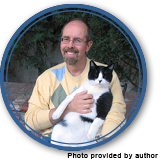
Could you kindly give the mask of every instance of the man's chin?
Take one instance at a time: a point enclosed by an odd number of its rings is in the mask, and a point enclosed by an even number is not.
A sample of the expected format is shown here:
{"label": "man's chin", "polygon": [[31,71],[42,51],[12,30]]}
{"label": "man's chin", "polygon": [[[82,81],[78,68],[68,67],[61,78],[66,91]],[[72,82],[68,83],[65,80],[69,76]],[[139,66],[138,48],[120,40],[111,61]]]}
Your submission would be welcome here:
{"label": "man's chin", "polygon": [[68,58],[64,57],[64,61],[69,65],[73,65],[77,63],[78,59],[72,58]]}

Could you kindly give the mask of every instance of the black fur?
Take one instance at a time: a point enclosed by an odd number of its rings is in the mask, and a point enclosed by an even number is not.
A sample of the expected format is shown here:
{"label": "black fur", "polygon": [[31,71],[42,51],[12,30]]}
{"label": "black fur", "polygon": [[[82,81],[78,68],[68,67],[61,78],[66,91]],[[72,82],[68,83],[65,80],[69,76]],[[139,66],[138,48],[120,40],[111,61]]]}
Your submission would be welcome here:
{"label": "black fur", "polygon": [[90,80],[94,80],[98,78],[99,72],[102,71],[103,75],[103,77],[106,81],[111,82],[112,78],[113,64],[110,65],[106,67],[102,66],[98,66],[94,63],[95,62],[91,60],[90,63],[90,70],[88,75],[88,79]]}
{"label": "black fur", "polygon": [[92,123],[93,121],[93,119],[82,116],[80,116],[82,121]]}
{"label": "black fur", "polygon": [[103,94],[102,94],[97,101],[96,106],[97,104],[97,117],[100,118],[104,120],[105,119],[107,115],[110,110],[112,103],[113,97],[111,92],[107,92]]}
{"label": "black fur", "polygon": [[62,120],[58,123],[65,127],[67,127],[68,126],[66,122],[66,120],[62,119],[64,120]]}

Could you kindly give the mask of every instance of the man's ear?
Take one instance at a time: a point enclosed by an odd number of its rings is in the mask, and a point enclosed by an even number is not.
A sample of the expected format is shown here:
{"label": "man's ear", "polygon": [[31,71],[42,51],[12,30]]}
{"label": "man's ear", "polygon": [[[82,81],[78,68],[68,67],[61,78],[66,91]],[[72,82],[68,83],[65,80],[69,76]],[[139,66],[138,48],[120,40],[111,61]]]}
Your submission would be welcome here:
{"label": "man's ear", "polygon": [[93,43],[93,41],[88,41],[86,51],[87,53],[89,51]]}

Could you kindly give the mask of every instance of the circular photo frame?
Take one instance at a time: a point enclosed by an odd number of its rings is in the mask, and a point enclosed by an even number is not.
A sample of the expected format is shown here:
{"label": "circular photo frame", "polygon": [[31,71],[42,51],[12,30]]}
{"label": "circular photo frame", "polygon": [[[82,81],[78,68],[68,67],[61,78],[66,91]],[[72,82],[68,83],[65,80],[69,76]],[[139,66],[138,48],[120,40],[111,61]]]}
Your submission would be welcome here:
{"label": "circular photo frame", "polygon": [[[30,137],[39,143],[48,147],[63,150],[76,151],[90,149],[103,145],[119,136],[130,125],[135,118],[140,109],[145,95],[147,82],[147,74],[145,60],[140,46],[137,40],[128,27],[117,18],[111,14],[101,9],[87,5],[73,4],[69,4],[71,5],[61,5],[44,9],[44,10],[37,13],[30,17],[29,19],[25,20],[23,24],[19,27],[18,28],[10,39],[5,49],[1,65],[1,90],[4,101],[8,111],[14,121],[23,132],[24,132]],[[134,52],[137,61],[139,72],[139,85],[136,97],[133,105],[131,110],[130,110],[128,114],[121,124],[118,125],[112,132],[117,129],[123,122],[127,120],[126,124],[120,129],[118,131],[108,138],[95,144],[82,147],[65,147],[51,144],[48,139],[40,135],[40,136],[44,138],[42,139],[36,136],[26,129],[15,116],[10,106],[7,98],[4,83],[5,76],[4,78],[5,66],[6,68],[6,76],[7,94],[10,101],[16,113],[24,124],[28,127],[34,132],[38,135],[40,134],[38,133],[28,126],[24,121],[18,114],[12,101],[9,93],[8,84],[8,78],[7,80],[8,70],[9,64],[12,53],[15,48],[16,45],[20,39],[30,27],[37,23],[43,19],[56,14],[58,14],[64,12],[78,12],[91,14],[101,18],[110,23],[120,31],[126,38],[130,44]],[[133,113],[131,115],[131,113],[136,104],[136,107]],[[143,75],[143,80],[141,80],[141,72]],[[142,86],[142,90],[140,92],[140,86]],[[74,9],[79,9],[78,11]],[[88,11],[83,11],[86,10]]]}

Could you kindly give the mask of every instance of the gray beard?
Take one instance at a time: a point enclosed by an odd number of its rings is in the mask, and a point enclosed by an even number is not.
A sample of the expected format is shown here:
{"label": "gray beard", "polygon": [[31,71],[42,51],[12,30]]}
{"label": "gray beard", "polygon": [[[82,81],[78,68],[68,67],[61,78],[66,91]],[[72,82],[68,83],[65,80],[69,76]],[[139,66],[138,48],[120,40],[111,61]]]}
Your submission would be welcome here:
{"label": "gray beard", "polygon": [[78,53],[76,57],[76,58],[67,57],[63,56],[65,62],[69,65],[73,65],[77,63],[78,59]]}

